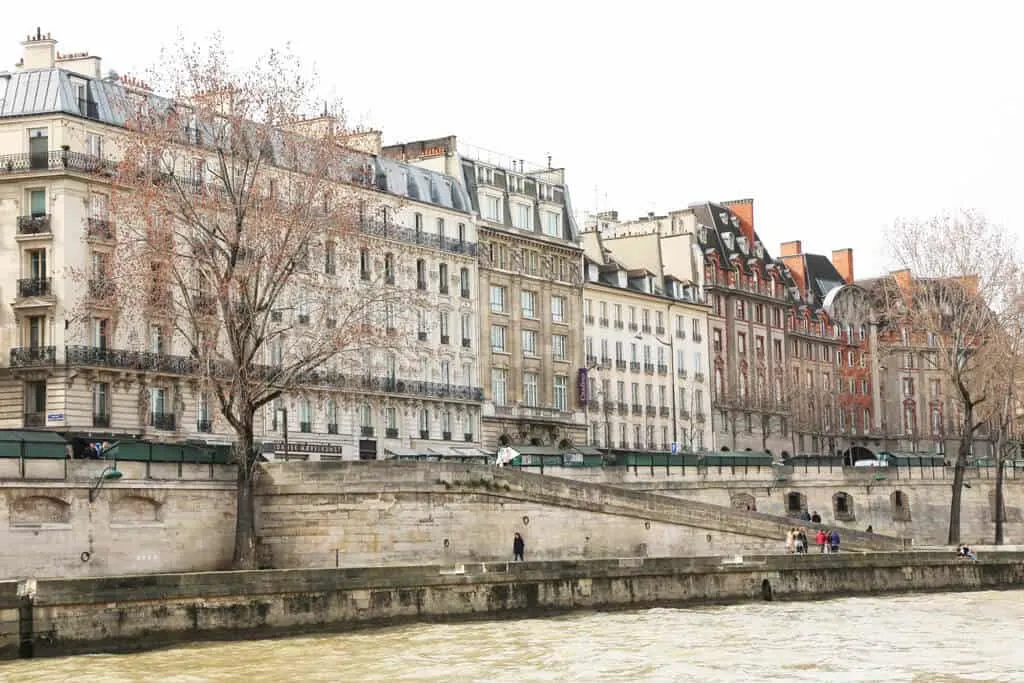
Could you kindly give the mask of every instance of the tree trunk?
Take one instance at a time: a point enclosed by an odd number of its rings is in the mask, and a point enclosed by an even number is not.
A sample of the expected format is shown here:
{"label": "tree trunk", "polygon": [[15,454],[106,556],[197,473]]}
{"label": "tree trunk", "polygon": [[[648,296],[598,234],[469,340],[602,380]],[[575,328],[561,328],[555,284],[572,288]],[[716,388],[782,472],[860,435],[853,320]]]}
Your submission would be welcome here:
{"label": "tree trunk", "polygon": [[1005,464],[1004,451],[1004,441],[1001,429],[997,439],[996,458],[997,456],[995,491],[994,499],[995,509],[995,530],[994,545],[1004,545],[1004,470]]}
{"label": "tree trunk", "polygon": [[971,433],[970,428],[973,418],[973,411],[967,409],[964,424],[969,426],[964,427],[959,444],[957,458],[954,464],[954,475],[950,508],[950,516],[947,543],[951,545],[960,545],[961,513],[961,503],[966,469],[971,443]]}
{"label": "tree trunk", "polygon": [[233,569],[257,569],[255,515],[255,479],[257,455],[255,451],[253,423],[250,417],[239,431],[236,457],[238,469],[237,476],[236,529],[232,565]]}

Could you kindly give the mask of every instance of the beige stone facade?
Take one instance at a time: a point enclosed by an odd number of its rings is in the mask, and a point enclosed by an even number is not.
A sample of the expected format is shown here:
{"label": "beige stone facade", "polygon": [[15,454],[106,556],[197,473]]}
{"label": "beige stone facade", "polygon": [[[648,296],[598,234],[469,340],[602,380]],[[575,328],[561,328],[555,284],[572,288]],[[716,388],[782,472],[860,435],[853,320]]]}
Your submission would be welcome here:
{"label": "beige stone facade", "polygon": [[[0,271],[0,429],[46,428],[94,440],[130,436],[165,441],[199,440],[228,444],[234,437],[208,387],[201,382],[187,344],[161,314],[145,320],[120,316],[110,281],[103,276],[118,240],[120,218],[112,208],[112,182],[124,128],[116,103],[126,90],[141,85],[128,79],[101,78],[98,57],[58,57],[55,41],[41,34],[25,41],[22,65],[6,77],[0,99],[0,258],[11,266]],[[413,452],[437,455],[480,454],[481,407],[476,223],[464,187],[441,174],[379,157],[379,133],[357,141],[373,180],[357,186],[377,212],[360,218],[360,253],[317,253],[308,266],[317,277],[336,279],[339,298],[355,287],[404,287],[420,305],[420,315],[399,316],[409,344],[392,353],[376,351],[322,369],[360,380],[300,386],[257,415],[256,436],[268,454],[291,454],[375,459]],[[303,309],[298,291],[289,293],[272,323],[307,328],[333,324],[329,315]],[[210,180],[199,175],[190,179],[200,185]],[[268,347],[266,362],[273,364],[273,349]]]}
{"label": "beige stone facade", "polygon": [[527,168],[523,162],[479,153],[448,138],[398,144],[385,149],[385,155],[448,174],[462,181],[473,203],[479,230],[480,352],[484,398],[483,416],[484,444],[490,449],[502,444],[545,446],[556,449],[585,443],[584,402],[579,386],[583,373],[582,252],[562,168]]}
{"label": "beige stone facade", "polygon": [[645,245],[657,251],[690,251],[687,241],[651,233],[604,238],[600,232],[591,229],[582,234],[586,254],[583,310],[584,347],[589,377],[587,421],[592,445],[603,448],[670,451],[675,443],[677,449],[702,450],[713,447],[708,417],[706,332],[708,308],[701,303],[700,288],[689,278],[681,279],[663,258],[645,258]]}

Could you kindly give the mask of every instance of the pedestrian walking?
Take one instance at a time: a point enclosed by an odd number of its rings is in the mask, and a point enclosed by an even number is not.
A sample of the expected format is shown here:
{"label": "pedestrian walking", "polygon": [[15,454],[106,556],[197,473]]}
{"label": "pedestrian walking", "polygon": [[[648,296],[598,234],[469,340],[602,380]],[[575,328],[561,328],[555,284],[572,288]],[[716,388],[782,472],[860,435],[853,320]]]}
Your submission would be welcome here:
{"label": "pedestrian walking", "polygon": [[524,561],[525,541],[519,532],[514,532],[513,549],[514,561]]}

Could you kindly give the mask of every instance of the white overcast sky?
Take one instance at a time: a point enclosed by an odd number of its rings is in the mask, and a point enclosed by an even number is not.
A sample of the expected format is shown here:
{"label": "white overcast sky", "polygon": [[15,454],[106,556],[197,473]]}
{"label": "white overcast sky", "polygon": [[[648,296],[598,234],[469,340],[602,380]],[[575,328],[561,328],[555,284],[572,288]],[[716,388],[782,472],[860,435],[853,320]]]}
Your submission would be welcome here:
{"label": "white overcast sky", "polygon": [[626,216],[669,210],[707,199],[755,198],[757,232],[774,255],[781,240],[802,239],[806,250],[828,254],[833,248],[854,247],[858,277],[875,274],[887,267],[880,231],[897,216],[925,216],[946,209],[975,207],[1017,231],[1024,223],[1021,162],[1024,157],[1024,41],[1020,37],[1021,15],[1012,2],[830,2],[742,1],[596,3],[523,0],[512,2],[388,1],[274,4],[181,0],[160,5],[114,0],[90,4],[60,1],[7,3],[0,26],[2,70],[20,57],[20,40],[38,26],[58,39],[62,51],[88,50],[104,58],[104,68],[143,75],[180,30],[193,40],[219,29],[239,61],[286,43],[319,72],[327,94],[343,97],[354,120],[381,129],[387,142],[455,134],[468,143],[539,163],[550,153],[556,166],[565,166],[576,212],[616,209]]}

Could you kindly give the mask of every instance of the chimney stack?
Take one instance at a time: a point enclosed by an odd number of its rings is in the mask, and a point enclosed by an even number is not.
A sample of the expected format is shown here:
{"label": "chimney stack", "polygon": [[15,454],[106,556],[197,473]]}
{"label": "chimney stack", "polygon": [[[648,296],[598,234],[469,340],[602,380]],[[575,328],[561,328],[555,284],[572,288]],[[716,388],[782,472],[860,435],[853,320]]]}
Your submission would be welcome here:
{"label": "chimney stack", "polygon": [[739,219],[741,234],[746,237],[749,245],[753,245],[757,241],[754,223],[753,199],[742,199],[722,202],[722,205],[727,208]]}
{"label": "chimney stack", "polygon": [[781,243],[780,248],[780,257],[794,256],[802,255],[802,242],[798,240]]}
{"label": "chimney stack", "polygon": [[845,249],[833,250],[831,254],[831,261],[836,270],[847,284],[854,282],[854,274],[853,251],[850,247]]}
{"label": "chimney stack", "polygon": [[43,34],[38,27],[36,34],[27,36],[26,40],[22,42],[23,50],[23,57],[20,66],[25,69],[37,69],[52,68],[55,63],[57,41],[51,38],[50,34]]}

